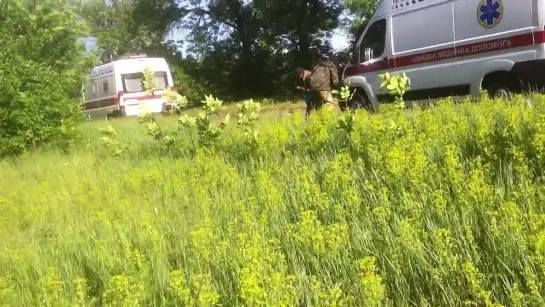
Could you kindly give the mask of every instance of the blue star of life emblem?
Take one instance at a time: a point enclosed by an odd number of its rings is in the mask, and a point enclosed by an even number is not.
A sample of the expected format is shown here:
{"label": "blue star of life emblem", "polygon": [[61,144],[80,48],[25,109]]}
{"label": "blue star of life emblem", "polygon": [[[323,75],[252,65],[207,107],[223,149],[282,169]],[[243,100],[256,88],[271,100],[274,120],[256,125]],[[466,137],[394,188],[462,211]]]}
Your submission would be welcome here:
{"label": "blue star of life emblem", "polygon": [[492,28],[498,25],[501,20],[503,16],[503,7],[502,0],[481,0],[479,3],[477,15],[478,15],[478,20],[481,25],[486,28]]}

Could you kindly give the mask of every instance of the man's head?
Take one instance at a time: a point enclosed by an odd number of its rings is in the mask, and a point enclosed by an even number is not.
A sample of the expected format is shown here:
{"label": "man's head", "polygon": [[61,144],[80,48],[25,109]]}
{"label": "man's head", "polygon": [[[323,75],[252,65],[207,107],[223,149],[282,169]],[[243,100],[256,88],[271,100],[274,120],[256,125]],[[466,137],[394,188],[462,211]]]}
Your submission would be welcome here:
{"label": "man's head", "polygon": [[304,74],[304,68],[300,67],[297,67],[296,69],[296,73],[298,77],[302,78]]}
{"label": "man's head", "polygon": [[317,57],[318,62],[326,62],[330,60],[330,58],[328,54],[324,52],[318,52]]}

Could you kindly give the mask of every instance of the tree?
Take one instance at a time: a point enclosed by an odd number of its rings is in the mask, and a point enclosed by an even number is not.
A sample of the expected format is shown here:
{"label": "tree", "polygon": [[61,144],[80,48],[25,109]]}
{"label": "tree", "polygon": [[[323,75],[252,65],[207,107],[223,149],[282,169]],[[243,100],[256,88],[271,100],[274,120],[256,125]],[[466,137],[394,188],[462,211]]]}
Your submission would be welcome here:
{"label": "tree", "polygon": [[328,42],[330,31],[337,26],[339,15],[342,10],[342,2],[338,0],[299,0],[295,1],[279,0],[246,1],[238,0],[210,1],[194,0],[193,7],[186,8],[187,16],[182,24],[191,30],[190,51],[196,55],[201,64],[201,72],[208,76],[222,93],[230,93],[232,98],[239,98],[271,96],[288,93],[293,87],[292,78],[295,67],[300,65],[310,68],[317,52],[328,53],[332,50]]}
{"label": "tree", "polygon": [[89,0],[78,5],[78,14],[91,25],[91,34],[97,38],[99,48],[115,56],[130,52],[135,52],[143,49],[156,51],[165,49],[163,43],[166,34],[180,18],[181,10],[174,0],[114,0],[110,1],[102,0]]}
{"label": "tree", "polygon": [[60,1],[43,0],[36,4],[26,1],[13,0],[0,11],[0,19],[2,23],[0,30],[0,40],[2,44],[0,51],[0,127],[0,156],[22,153],[30,149],[34,149],[46,144],[53,144],[65,146],[76,137],[75,123],[81,114],[82,86],[85,76],[94,63],[94,55],[84,56],[84,45],[77,38],[88,35],[85,23],[78,21],[75,13]]}
{"label": "tree", "polygon": [[350,33],[352,44],[356,43],[366,26],[368,21],[372,16],[380,4],[381,0],[344,0],[349,16],[343,21],[348,27]]}
{"label": "tree", "polygon": [[199,60],[205,76],[215,84],[219,94],[228,98],[239,98],[249,96],[253,96],[257,93],[268,94],[272,93],[271,80],[263,79],[261,71],[266,65],[264,60],[269,56],[270,50],[262,39],[264,33],[260,17],[251,2],[239,0],[225,0],[223,1],[192,1],[193,7],[186,10],[188,16],[184,20],[183,26],[190,30],[191,39],[189,49]]}
{"label": "tree", "polygon": [[317,53],[331,53],[331,47],[328,41],[331,37],[332,30],[339,26],[339,16],[344,9],[343,2],[339,0],[320,1],[316,0],[305,0],[295,1],[275,0],[273,1],[257,2],[257,7],[261,13],[265,24],[270,26],[269,35],[276,39],[276,44],[280,45],[294,53],[296,64],[305,67],[311,66]]}

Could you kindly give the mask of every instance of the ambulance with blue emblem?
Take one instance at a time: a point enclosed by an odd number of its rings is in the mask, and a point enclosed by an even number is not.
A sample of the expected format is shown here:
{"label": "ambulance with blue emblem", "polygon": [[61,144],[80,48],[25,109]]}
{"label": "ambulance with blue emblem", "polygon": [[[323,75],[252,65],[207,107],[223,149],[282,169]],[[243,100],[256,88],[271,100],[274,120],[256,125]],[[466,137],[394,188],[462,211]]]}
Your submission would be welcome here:
{"label": "ambulance with blue emblem", "polygon": [[363,107],[373,110],[379,109],[380,102],[392,98],[380,87],[381,81],[379,76],[387,71],[391,74],[406,73],[410,80],[410,90],[406,93],[405,100],[413,100],[468,95],[478,97],[482,88],[492,97],[507,97],[523,91],[534,90],[542,91],[545,87],[545,1],[541,0],[383,0],[367,25],[350,56],[350,62],[343,71],[343,83],[348,85],[355,92],[348,104],[354,108]]}

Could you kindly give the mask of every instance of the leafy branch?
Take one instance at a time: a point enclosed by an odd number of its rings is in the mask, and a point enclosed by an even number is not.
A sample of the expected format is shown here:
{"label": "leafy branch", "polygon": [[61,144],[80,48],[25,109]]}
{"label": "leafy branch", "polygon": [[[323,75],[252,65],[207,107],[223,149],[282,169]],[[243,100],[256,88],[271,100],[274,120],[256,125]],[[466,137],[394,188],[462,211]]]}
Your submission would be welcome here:
{"label": "leafy branch", "polygon": [[109,125],[105,127],[100,129],[102,134],[104,135],[101,139],[102,144],[109,150],[110,155],[115,156],[120,156],[125,150],[124,146],[122,146],[116,139],[117,135],[117,131],[111,126]]}
{"label": "leafy branch", "polygon": [[256,140],[258,136],[258,133],[256,129],[256,126],[259,119],[259,112],[261,108],[260,104],[250,99],[238,104],[237,103],[238,112],[237,116],[238,118],[237,122],[237,126],[242,129],[246,137],[250,137]]}
{"label": "leafy branch", "polygon": [[193,127],[197,129],[198,137],[199,135],[198,143],[203,146],[210,146],[218,139],[229,121],[229,114],[225,117],[224,121],[217,125],[212,123],[211,116],[217,115],[224,102],[210,95],[206,95],[204,101],[202,101],[203,105],[202,111],[198,115],[197,117],[192,117],[185,114],[180,117],[179,122],[182,125],[188,128]]}
{"label": "leafy branch", "polygon": [[153,95],[156,89],[156,85],[154,81],[155,74],[154,71],[147,67],[143,70],[143,74],[139,81],[141,81],[143,86],[147,93]]}
{"label": "leafy branch", "polygon": [[381,88],[386,90],[390,94],[395,96],[395,101],[398,105],[398,107],[405,107],[404,95],[410,88],[408,84],[410,80],[404,72],[402,75],[396,74],[398,75],[391,75],[387,72],[378,76],[382,79]]}
{"label": "leafy branch", "polygon": [[[353,131],[353,127],[355,122],[355,114],[351,112],[348,112],[341,115],[337,122],[337,128],[346,131],[349,135]],[[331,93],[340,95],[341,100],[343,101],[348,108],[348,103],[352,98],[357,89],[354,89],[351,93],[350,88],[348,83],[347,85],[343,86],[340,91],[334,89]]]}

